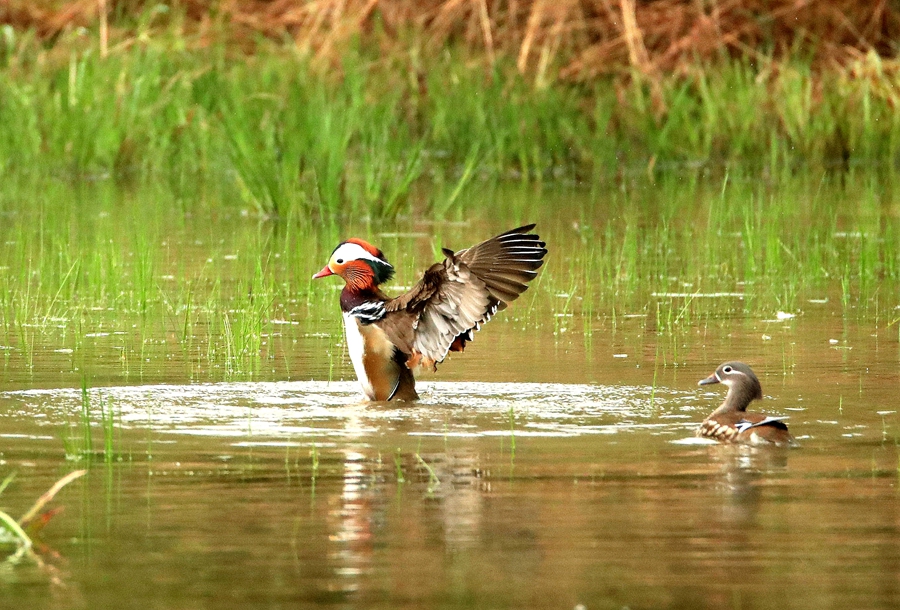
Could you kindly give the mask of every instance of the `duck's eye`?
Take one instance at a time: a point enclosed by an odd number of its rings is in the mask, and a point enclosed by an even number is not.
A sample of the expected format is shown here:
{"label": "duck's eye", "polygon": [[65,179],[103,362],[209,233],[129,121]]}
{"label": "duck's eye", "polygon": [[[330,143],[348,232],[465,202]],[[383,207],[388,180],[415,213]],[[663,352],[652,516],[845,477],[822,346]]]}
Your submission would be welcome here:
{"label": "duck's eye", "polygon": [[344,260],[340,258],[336,260],[337,265],[338,264],[343,264]]}
{"label": "duck's eye", "polygon": [[727,374],[732,372],[733,370],[734,369],[730,366],[727,366],[723,367],[723,372]]}

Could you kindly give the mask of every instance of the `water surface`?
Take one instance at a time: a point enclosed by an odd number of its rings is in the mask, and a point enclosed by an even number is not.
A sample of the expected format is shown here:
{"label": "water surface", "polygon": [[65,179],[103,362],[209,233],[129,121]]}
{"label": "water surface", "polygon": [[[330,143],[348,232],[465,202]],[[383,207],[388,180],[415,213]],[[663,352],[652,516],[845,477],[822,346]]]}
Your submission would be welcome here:
{"label": "water surface", "polygon": [[[775,253],[793,249],[779,229],[763,270],[694,260],[692,227],[707,216],[718,186],[679,213],[651,202],[666,195],[644,186],[649,208],[630,207],[614,194],[536,192],[465,222],[403,220],[389,225],[328,227],[301,235],[233,215],[190,220],[139,247],[96,260],[97,269],[112,274],[111,259],[123,263],[118,291],[63,288],[50,284],[41,312],[27,321],[8,296],[4,324],[0,402],[0,474],[17,473],[0,498],[0,509],[18,517],[61,475],[82,467],[89,473],[60,492],[51,506],[63,508],[41,532],[34,557],[0,564],[0,607],[87,608],[507,607],[512,608],[891,608],[900,604],[900,514],[898,510],[900,353],[893,236],[897,203],[842,212],[830,229],[814,224],[808,234],[833,237],[821,262],[833,276],[772,270]],[[455,354],[419,384],[422,400],[413,405],[362,403],[343,349],[335,283],[308,283],[340,234],[352,232],[382,242],[398,265],[398,284],[411,283],[434,256],[436,233],[457,247],[517,224],[523,214],[538,221],[552,249],[544,275],[526,295],[483,329],[464,354]],[[765,396],[758,409],[786,416],[802,448],[788,451],[751,450],[698,442],[693,429],[721,400],[724,388],[695,385],[725,359],[751,362],[761,378]],[[745,254],[773,234],[750,232],[735,218],[739,236],[704,241],[714,261],[724,261],[731,239]],[[840,232],[874,225],[882,236],[871,251]],[[112,460],[104,457],[103,409],[114,414]],[[15,251],[7,245],[4,282],[16,288]],[[84,442],[82,380],[86,387],[93,445]],[[839,263],[851,260],[865,272],[842,284]],[[552,212],[563,199],[579,210],[577,219]],[[150,272],[143,306],[135,273]],[[775,189],[775,198],[796,196],[797,185]],[[261,273],[254,262],[262,254],[271,266]],[[247,295],[272,296],[263,308]],[[849,197],[837,186],[825,198]],[[28,240],[22,231],[6,241]]]}

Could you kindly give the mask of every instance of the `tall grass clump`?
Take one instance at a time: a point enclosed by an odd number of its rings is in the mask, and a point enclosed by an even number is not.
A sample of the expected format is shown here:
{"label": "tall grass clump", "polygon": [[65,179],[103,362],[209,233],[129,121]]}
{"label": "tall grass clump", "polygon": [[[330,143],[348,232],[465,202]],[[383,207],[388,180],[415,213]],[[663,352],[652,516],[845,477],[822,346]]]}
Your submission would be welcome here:
{"label": "tall grass clump", "polygon": [[[126,185],[156,182],[175,192],[179,210],[187,213],[210,206],[241,207],[259,215],[313,223],[351,217],[394,218],[411,212],[414,189],[423,179],[449,185],[447,198],[432,205],[445,215],[459,198],[459,188],[488,180],[517,179],[528,183],[597,181],[629,171],[698,164],[709,166],[750,164],[775,174],[787,166],[896,162],[900,131],[896,108],[900,62],[889,55],[861,52],[822,62],[823,51],[788,53],[783,41],[754,54],[696,52],[688,62],[689,39],[662,32],[653,41],[669,40],[678,52],[646,47],[649,57],[659,51],[659,61],[605,69],[589,47],[579,50],[553,37],[535,12],[533,32],[521,31],[514,16],[501,15],[494,35],[499,45],[481,51],[452,41],[450,21],[424,21],[447,46],[436,47],[409,22],[390,35],[373,23],[372,34],[332,34],[327,58],[314,38],[306,45],[266,36],[249,41],[223,26],[200,32],[192,24],[193,11],[129,15],[123,8],[111,41],[91,29],[63,30],[46,42],[35,30],[7,28],[0,68],[0,167],[7,173],[41,170],[76,180],[114,180]],[[741,36],[754,28],[730,9],[719,16]],[[635,5],[638,25],[650,29],[650,8]],[[668,10],[694,20],[692,9],[673,0]],[[822,25],[804,13],[795,15],[813,28]],[[584,30],[573,4],[572,27]],[[466,19],[470,3],[453,4]],[[669,71],[658,67],[677,56]]]}
{"label": "tall grass clump", "polygon": [[[119,457],[116,420],[117,413],[112,399],[103,400],[102,395],[98,400],[99,404],[96,408],[92,406],[92,401],[86,378],[82,377],[80,406],[76,422],[70,421],[66,423],[62,435],[66,459],[74,461],[91,460],[101,456],[106,463],[110,463]],[[103,442],[102,449],[95,449],[93,434],[93,429],[95,422],[95,411],[98,412],[97,419],[103,435]]]}

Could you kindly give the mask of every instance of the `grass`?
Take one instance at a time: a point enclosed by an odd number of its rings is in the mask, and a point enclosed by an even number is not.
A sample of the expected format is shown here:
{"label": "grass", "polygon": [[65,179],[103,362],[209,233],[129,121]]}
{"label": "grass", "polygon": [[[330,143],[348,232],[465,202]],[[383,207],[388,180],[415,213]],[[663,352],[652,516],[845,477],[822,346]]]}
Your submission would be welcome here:
{"label": "grass", "polygon": [[407,482],[405,477],[402,466],[402,456],[400,448],[397,449],[394,455],[394,460],[396,479],[398,485]]}
{"label": "grass", "polygon": [[96,397],[99,403],[99,425],[103,433],[103,449],[95,449],[93,436],[94,418],[94,409],[91,405],[91,394],[88,387],[86,377],[82,377],[81,384],[81,401],[77,423],[66,422],[62,436],[66,459],[74,461],[91,460],[100,457],[108,464],[122,457],[117,445],[120,439],[116,437],[119,430],[116,426],[117,412],[112,399],[108,398],[104,401],[102,396]]}
{"label": "grass", "polygon": [[[426,490],[430,496],[442,484],[435,471],[421,456],[417,451],[415,454],[416,461],[425,469],[428,474],[428,480]],[[397,481],[400,481],[399,476]]]}
{"label": "grass", "polygon": [[[53,517],[53,512],[41,513],[43,509],[56,495],[65,486],[88,472],[84,470],[78,470],[70,473],[59,480],[33,504],[29,510],[18,520],[12,517],[4,511],[0,511],[0,529],[6,534],[7,538],[0,537],[0,548],[4,547],[8,541],[16,550],[5,558],[5,562],[16,562],[24,556],[35,557],[31,551],[33,544],[32,537]],[[9,474],[0,485],[0,495],[14,479],[14,474]]]}
{"label": "grass", "polygon": [[510,406],[508,413],[508,416],[510,428],[510,449],[511,457],[515,455],[516,444],[515,437],[515,414],[513,406]]}
{"label": "grass", "polygon": [[[262,40],[250,56],[216,42],[200,49],[179,30],[162,28],[100,50],[95,39],[64,33],[54,45],[12,30],[0,59],[0,215],[0,338],[7,383],[26,386],[48,369],[63,371],[57,382],[76,385],[87,375],[96,383],[346,376],[334,282],[309,280],[337,242],[353,233],[378,243],[398,266],[398,285],[411,285],[443,244],[458,248],[511,226],[536,220],[552,251],[535,287],[498,322],[526,326],[517,310],[550,327],[558,344],[577,336],[592,350],[594,332],[617,329],[628,316],[642,316],[642,326],[670,343],[658,353],[664,363],[680,354],[679,334],[741,315],[759,318],[801,312],[817,299],[846,319],[897,321],[900,226],[892,199],[900,124],[893,109],[896,73],[875,56],[860,57],[852,70],[818,73],[809,61],[726,59],[648,83],[646,78],[603,78],[538,87],[500,55],[489,73],[461,46],[433,53],[412,43],[409,55],[380,58],[363,44],[349,46],[330,72],[290,45]],[[654,112],[655,96],[661,94],[666,113]],[[101,409],[104,431],[114,417]]]}
{"label": "grass", "polygon": [[[31,174],[33,167],[68,180],[108,181],[134,187],[153,181],[174,194],[175,209],[188,214],[215,208],[294,220],[307,225],[335,223],[346,217],[392,218],[410,213],[416,187],[423,179],[445,185],[427,206],[441,217],[454,214],[464,190],[485,179],[511,179],[533,184],[563,181],[595,184],[618,173],[687,164],[714,167],[748,163],[774,175],[796,165],[894,165],[900,136],[894,71],[883,68],[876,57],[860,58],[854,70],[822,74],[800,59],[778,63],[736,59],[695,66],[685,74],[662,77],[654,94],[640,77],[627,81],[606,78],[537,88],[500,57],[488,76],[462,47],[431,55],[423,66],[408,57],[385,59],[364,46],[349,47],[329,75],[292,47],[266,42],[252,55],[235,55],[222,43],[195,50],[177,30],[153,30],[102,55],[91,39],[66,38],[49,47],[15,30],[0,63],[0,167],[6,172]],[[667,113],[657,116],[651,95],[662,96]]]}
{"label": "grass", "polygon": [[[360,218],[312,227],[288,219],[264,221],[211,204],[206,210],[171,217],[179,196],[160,184],[134,189],[107,181],[73,184],[51,177],[40,181],[17,175],[0,194],[6,221],[0,232],[0,336],[8,382],[20,386],[47,369],[62,371],[62,382],[77,386],[86,375],[94,384],[182,380],[339,378],[348,374],[340,343],[342,334],[336,303],[339,281],[309,280],[341,238],[356,234],[376,242],[398,267],[396,286],[411,285],[443,244],[460,249],[481,238],[526,221],[536,221],[552,252],[539,279],[523,300],[490,324],[544,325],[561,344],[575,337],[588,346],[595,331],[619,328],[627,316],[641,316],[644,328],[672,342],[661,354],[665,361],[679,352],[677,337],[688,329],[724,323],[738,315],[769,320],[779,312],[801,314],[815,301],[845,319],[892,325],[898,303],[900,223],[883,195],[894,190],[893,172],[788,170],[762,180],[753,168],[733,168],[726,173],[659,170],[586,188],[483,181],[462,191],[449,218],[427,207],[456,185],[422,185],[413,206],[420,212],[395,219]],[[78,426],[99,419],[97,404]]]}

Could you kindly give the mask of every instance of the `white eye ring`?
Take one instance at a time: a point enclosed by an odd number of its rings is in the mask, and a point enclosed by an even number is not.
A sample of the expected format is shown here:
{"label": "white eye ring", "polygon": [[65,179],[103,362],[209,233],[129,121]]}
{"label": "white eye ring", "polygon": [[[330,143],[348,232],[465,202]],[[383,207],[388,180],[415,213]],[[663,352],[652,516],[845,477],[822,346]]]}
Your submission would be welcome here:
{"label": "white eye ring", "polygon": [[733,370],[734,369],[730,366],[725,366],[727,367],[723,367],[723,372],[727,374],[732,372]]}

